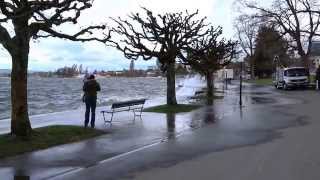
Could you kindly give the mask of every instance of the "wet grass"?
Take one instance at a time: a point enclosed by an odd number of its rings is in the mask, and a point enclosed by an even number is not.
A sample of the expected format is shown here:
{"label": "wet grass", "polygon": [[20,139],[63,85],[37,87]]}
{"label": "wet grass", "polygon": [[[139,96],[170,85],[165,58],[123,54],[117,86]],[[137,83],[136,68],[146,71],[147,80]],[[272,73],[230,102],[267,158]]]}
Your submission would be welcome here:
{"label": "wet grass", "polygon": [[177,113],[190,112],[201,107],[200,105],[183,104],[179,104],[177,105],[162,105],[148,108],[144,109],[144,112],[164,113]]}
{"label": "wet grass", "polygon": [[28,139],[24,138],[14,137],[10,135],[0,135],[0,158],[9,157],[7,156],[12,156],[24,153],[48,148],[53,146],[70,143],[79,141],[105,134],[105,132],[98,130],[89,128],[85,128],[76,126],[50,126],[46,127],[40,128],[35,129],[31,136]]}
{"label": "wet grass", "polygon": [[260,79],[252,80],[247,80],[244,82],[251,83],[258,85],[272,85],[273,83],[273,82],[272,78],[268,78],[264,79]]}
{"label": "wet grass", "polygon": [[310,82],[312,83],[316,83],[316,76],[314,75],[310,75]]}

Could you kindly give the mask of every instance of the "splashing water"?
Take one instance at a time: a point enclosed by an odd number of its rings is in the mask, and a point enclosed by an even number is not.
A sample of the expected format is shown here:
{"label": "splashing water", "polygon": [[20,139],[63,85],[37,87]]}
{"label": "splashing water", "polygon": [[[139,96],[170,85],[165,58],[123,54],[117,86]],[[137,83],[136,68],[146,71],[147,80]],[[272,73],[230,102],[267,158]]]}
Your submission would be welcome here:
{"label": "splashing water", "polygon": [[199,89],[203,88],[205,83],[200,75],[193,75],[195,76],[190,76],[182,80],[179,84],[176,94],[178,99],[182,99],[187,98],[194,95],[196,91],[201,90]]}

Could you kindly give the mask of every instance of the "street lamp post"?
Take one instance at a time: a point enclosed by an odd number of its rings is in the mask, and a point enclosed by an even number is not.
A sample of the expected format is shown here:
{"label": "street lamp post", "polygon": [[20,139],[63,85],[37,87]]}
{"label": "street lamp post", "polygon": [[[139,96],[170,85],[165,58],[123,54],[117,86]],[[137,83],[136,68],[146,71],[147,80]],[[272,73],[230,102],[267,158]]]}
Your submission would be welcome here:
{"label": "street lamp post", "polygon": [[243,69],[243,61],[241,61],[240,66],[240,93],[239,94],[240,98],[239,99],[239,104],[241,108],[242,106],[242,102],[243,104],[242,99],[242,84],[243,76],[242,78],[243,72],[242,73]]}
{"label": "street lamp post", "polygon": [[228,80],[227,82],[228,78],[228,73],[226,68],[224,68],[225,76],[225,86],[226,88],[224,89],[228,90]]}

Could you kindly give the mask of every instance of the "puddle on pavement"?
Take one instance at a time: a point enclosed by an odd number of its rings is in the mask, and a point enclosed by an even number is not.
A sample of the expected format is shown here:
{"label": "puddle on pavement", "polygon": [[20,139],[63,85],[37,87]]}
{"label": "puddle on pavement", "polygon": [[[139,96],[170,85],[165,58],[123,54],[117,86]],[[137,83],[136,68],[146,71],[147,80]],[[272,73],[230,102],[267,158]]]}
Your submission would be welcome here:
{"label": "puddle on pavement", "polygon": [[227,147],[240,146],[251,144],[256,144],[274,139],[280,137],[277,130],[292,127],[307,125],[306,117],[301,117],[297,115],[287,113],[279,108],[272,106],[255,106],[254,111],[250,105],[265,104],[283,104],[298,103],[291,99],[271,97],[246,96],[246,108],[241,108],[238,106],[230,106],[230,102],[237,102],[235,96],[231,99],[229,95],[230,100],[219,104],[216,104],[202,108],[186,115],[179,115],[169,114],[166,116],[167,120],[168,139],[173,139],[178,134],[184,131],[192,134],[192,130],[196,130],[200,128],[204,128],[211,129],[210,137],[217,138],[214,145],[208,147],[210,150],[223,149]]}
{"label": "puddle on pavement", "polygon": [[252,103],[253,104],[270,104],[278,102],[274,99],[267,97],[269,98],[263,97],[251,97]]}
{"label": "puddle on pavement", "polygon": [[[240,109],[232,114],[220,119],[211,110],[204,108],[193,115],[190,126],[195,128],[201,126],[202,126],[201,130],[188,131],[182,136],[171,140],[168,146],[164,145],[168,150],[163,152],[161,150],[161,161],[158,156],[155,161],[156,163],[150,160],[152,163],[140,168],[144,170],[149,167],[158,168],[165,168],[174,165],[179,162],[188,160],[214,152],[226,150],[269,142],[278,138],[282,138],[283,134],[277,130],[293,127],[296,127],[306,125],[306,117],[302,117],[294,114],[284,113],[274,108],[259,108],[254,111],[247,109]],[[151,153],[163,148],[160,146],[147,150]],[[152,159],[153,155],[149,155],[144,152],[146,159]],[[176,127],[176,125],[174,126],[170,123],[170,127]],[[269,114],[273,114],[272,118]],[[176,118],[175,122],[179,122]],[[203,125],[208,125],[204,127]]]}
{"label": "puddle on pavement", "polygon": [[[289,113],[276,107],[269,106],[265,106],[258,108],[239,108],[230,114],[226,114],[222,119],[223,112],[216,107],[213,106],[200,109],[191,115],[190,120],[181,115],[174,116],[174,120],[172,120],[172,115],[168,116],[168,129],[172,132],[177,132],[182,123],[188,125],[189,129],[193,129],[193,131],[186,131],[182,137],[171,139],[169,143],[162,146],[155,146],[141,153],[146,157],[138,169],[145,170],[150,167],[155,168],[166,168],[174,165],[180,162],[186,161],[215,152],[220,151],[228,150],[241,147],[259,145],[257,144],[265,143],[284,136],[280,130],[291,127],[297,127],[307,125],[307,117],[300,116],[293,112]],[[140,160],[133,162],[138,165]],[[148,163],[144,164],[146,160]],[[161,151],[165,148],[165,151]],[[158,152],[155,154],[152,152]],[[196,128],[203,127],[200,129]]]}
{"label": "puddle on pavement", "polygon": [[[189,114],[190,115],[170,114],[166,115],[168,138],[173,138],[175,134],[178,134],[186,130],[196,129],[210,125],[214,125],[214,124],[223,122],[226,123],[228,122],[236,126],[243,126],[237,122],[232,122],[226,121],[223,117],[229,114],[238,113],[240,114],[240,120],[237,118],[240,122],[243,116],[243,111],[239,110],[239,106],[237,105],[238,101],[238,96],[229,96],[222,101],[214,101],[210,103],[214,105],[204,107]],[[250,108],[253,105],[259,105],[272,104],[272,105],[292,103],[291,100],[282,98],[260,97],[258,96],[244,96],[243,101],[244,101],[244,105]],[[262,123],[260,122],[256,122],[257,124]],[[254,120],[252,123],[255,124]],[[160,126],[160,122],[158,125]]]}

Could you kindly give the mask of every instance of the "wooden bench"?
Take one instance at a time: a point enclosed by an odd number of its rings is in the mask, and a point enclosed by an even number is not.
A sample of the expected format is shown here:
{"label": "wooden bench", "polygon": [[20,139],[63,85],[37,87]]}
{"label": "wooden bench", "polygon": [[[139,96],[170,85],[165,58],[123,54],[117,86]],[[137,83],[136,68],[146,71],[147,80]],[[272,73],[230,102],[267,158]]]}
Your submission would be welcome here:
{"label": "wooden bench", "polygon": [[[111,109],[109,110],[101,111],[102,115],[103,113],[104,122],[107,123],[111,123],[113,119],[114,113],[126,111],[132,111],[134,114],[134,118],[137,116],[141,117],[144,104],[146,100],[147,99],[140,99],[136,100],[133,100],[120,102],[116,102],[111,105]],[[105,116],[106,112],[107,114],[111,114],[111,119],[108,121]]]}

